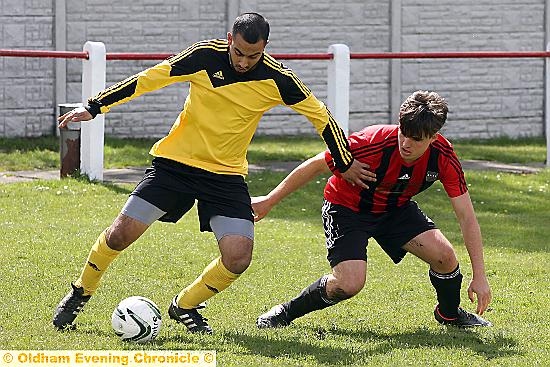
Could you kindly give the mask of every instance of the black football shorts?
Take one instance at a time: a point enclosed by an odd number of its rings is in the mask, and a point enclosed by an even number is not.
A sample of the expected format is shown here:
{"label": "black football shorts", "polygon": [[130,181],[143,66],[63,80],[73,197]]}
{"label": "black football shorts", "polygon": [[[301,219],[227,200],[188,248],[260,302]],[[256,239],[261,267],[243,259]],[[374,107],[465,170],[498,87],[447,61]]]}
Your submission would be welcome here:
{"label": "black football shorts", "polygon": [[145,175],[130,195],[135,195],[153,205],[165,213],[159,220],[166,222],[176,222],[194,206],[196,200],[201,231],[212,231],[210,224],[210,219],[215,216],[245,219],[253,222],[253,212],[248,188],[243,176],[218,174],[194,167],[188,166],[178,162],[164,158],[157,157],[152,160],[152,166],[145,171]]}
{"label": "black football shorts", "polygon": [[412,239],[425,231],[437,228],[433,221],[422,212],[415,201],[411,201],[403,207],[396,208],[387,213],[377,215],[358,213],[344,206],[333,204],[325,200],[323,204],[322,215],[328,253],[327,258],[332,268],[342,261],[351,260],[367,260],[367,247],[369,238],[374,238],[394,263],[399,263],[407,253],[402,247]]}

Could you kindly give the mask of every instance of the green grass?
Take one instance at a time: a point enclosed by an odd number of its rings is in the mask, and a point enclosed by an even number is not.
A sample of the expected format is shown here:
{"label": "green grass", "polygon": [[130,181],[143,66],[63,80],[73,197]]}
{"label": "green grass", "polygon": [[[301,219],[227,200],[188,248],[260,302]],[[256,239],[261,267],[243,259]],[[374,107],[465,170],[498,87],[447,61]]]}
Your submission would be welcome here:
{"label": "green grass", "polygon": [[[46,137],[32,138],[0,138],[0,171],[35,170],[50,170],[59,169],[60,165],[60,157],[59,138],[51,136]],[[150,148],[156,140],[150,139],[117,139],[108,137],[105,139],[104,154],[104,168],[138,167],[147,166],[151,163],[151,157],[148,153]]]}
{"label": "green grass", "polygon": [[546,143],[545,138],[541,137],[535,138],[524,138],[514,139],[502,137],[488,140],[473,140],[475,139],[453,141],[453,145],[457,153],[461,159],[471,159],[495,161],[506,163],[527,163],[544,162],[546,157]]}
{"label": "green grass", "polygon": [[[495,160],[505,163],[540,163],[545,161],[546,155],[545,139],[541,138],[510,139],[505,138],[490,140],[458,140],[453,143],[461,159]],[[60,164],[59,149],[59,140],[55,137],[41,137],[39,138],[0,138],[0,171],[55,169],[59,169]],[[303,160],[314,155],[325,148],[324,144],[317,136],[281,137],[258,136],[254,138],[248,153],[248,159],[251,164],[264,161],[292,161]],[[106,138],[104,152],[104,168],[140,167],[149,165],[152,157],[147,153],[157,139],[124,139]]]}
{"label": "green grass", "polygon": [[[58,169],[60,165],[59,138],[53,137],[41,137],[37,138],[0,138],[0,172],[4,171]],[[324,144],[318,137],[312,136],[284,137],[261,137],[255,137],[249,150],[248,157],[249,162],[268,161],[279,161],[284,160],[289,161],[304,160],[324,149]],[[151,147],[158,139],[120,139],[106,137],[104,151],[104,168],[140,167],[149,165],[152,158],[148,153]]]}
{"label": "green grass", "polygon": [[[547,342],[550,329],[546,316],[550,313],[548,286],[548,239],[550,235],[550,170],[533,175],[517,175],[492,172],[466,172],[471,194],[484,234],[486,264],[494,298],[487,316],[496,326],[487,329],[463,330],[441,327],[433,319],[434,294],[427,275],[427,266],[412,256],[407,256],[402,264],[395,266],[374,243],[369,246],[369,276],[364,290],[357,296],[336,306],[308,315],[296,321],[293,326],[279,330],[257,330],[254,319],[273,305],[291,298],[329,269],[326,261],[319,207],[324,177],[284,201],[257,225],[254,259],[251,266],[233,286],[213,298],[204,312],[216,333],[211,336],[192,336],[167,317],[166,310],[172,296],[193,280],[218,253],[212,234],[199,232],[194,209],[176,225],[157,223],[115,261],[103,279],[102,285],[78,319],[78,330],[60,334],[50,325],[53,309],[78,273],[96,236],[115,218],[133,186],[129,185],[103,185],[74,179],[20,183],[0,186],[0,268],[2,272],[0,279],[0,349],[108,349],[217,350],[218,366],[522,366],[549,365],[550,353]],[[153,299],[161,308],[164,323],[157,341],[144,345],[122,343],[110,328],[111,312],[120,300],[131,295],[142,295]],[[464,290],[472,274],[454,215],[440,185],[436,185],[417,199],[455,245],[465,277]],[[251,193],[257,195],[267,192],[284,176],[280,173],[262,172],[248,177]],[[463,307],[475,310],[463,290]]]}
{"label": "green grass", "polygon": [[[546,342],[550,329],[546,317],[550,310],[547,274],[550,213],[550,173],[548,169],[532,175],[521,175],[484,171],[466,171],[470,191],[484,235],[487,272],[493,291],[493,301],[486,315],[496,326],[487,329],[459,330],[439,326],[433,319],[434,294],[427,275],[427,266],[411,255],[396,267],[373,242],[369,247],[369,272],[367,284],[359,295],[336,306],[303,317],[288,328],[277,330],[257,330],[254,319],[275,304],[289,299],[330,269],[325,259],[324,238],[319,212],[324,176],[286,199],[256,226],[256,242],[253,264],[234,285],[212,299],[204,313],[216,332],[213,336],[190,335],[167,317],[166,308],[174,294],[193,280],[218,253],[212,234],[199,232],[196,214],[194,209],[176,225],[157,223],[117,259],[106,274],[99,290],[77,320],[78,330],[67,333],[57,333],[50,324],[54,307],[68,289],[70,281],[77,277],[91,245],[117,214],[132,189],[133,185],[107,185],[72,179],[0,185],[0,291],[0,349],[14,349],[217,350],[218,366],[471,366],[520,366],[549,365],[550,351]],[[153,299],[161,308],[164,323],[157,341],[144,345],[122,343],[110,328],[110,314],[121,299],[131,295],[142,295]],[[544,139],[500,140],[486,141],[453,141],[458,153],[463,159],[485,159],[511,163],[543,163],[546,153]],[[56,138],[0,139],[0,171],[23,169],[58,169],[58,142]],[[472,273],[456,220],[442,188],[437,184],[417,198],[421,205],[455,245],[465,277],[462,296],[464,308],[474,310],[464,290]],[[324,148],[317,137],[282,138],[256,137],[249,151],[249,162],[302,160]],[[106,139],[105,167],[145,166],[151,161],[147,153],[154,140]],[[249,175],[248,182],[252,195],[265,194],[283,178],[284,173],[262,172]]]}

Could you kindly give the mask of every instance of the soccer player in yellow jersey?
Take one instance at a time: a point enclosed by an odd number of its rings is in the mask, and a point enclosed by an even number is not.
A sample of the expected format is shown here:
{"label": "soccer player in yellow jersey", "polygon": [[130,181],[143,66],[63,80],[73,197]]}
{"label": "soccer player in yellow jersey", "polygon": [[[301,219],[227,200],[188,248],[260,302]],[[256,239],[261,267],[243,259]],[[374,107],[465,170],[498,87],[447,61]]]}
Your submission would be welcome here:
{"label": "soccer player in yellow jersey", "polygon": [[175,121],[169,133],[151,148],[152,164],[132,193],[114,222],[100,235],[92,247],[79,278],[71,283],[72,288],[55,309],[53,325],[60,330],[74,327],[73,321],[98,287],[102,276],[112,261],[126,248],[140,237],[154,221],[176,222],[198,202],[200,230],[214,232],[221,255],[212,261],[198,278],[173,298],[168,310],[170,318],[185,325],[190,332],[211,333],[212,329],[198,310],[206,300],[225,289],[245,271],[251,262],[254,236],[254,224],[250,196],[244,178],[248,171],[246,152],[260,119],[265,112],[278,105],[285,105],[308,118],[327,145],[337,166],[345,179],[360,187],[367,187],[367,182],[375,179],[366,165],[352,158],[345,135],[323,103],[317,99],[295,74],[264,51],[268,42],[269,25],[264,17],[256,13],[244,13],[237,18],[227,38],[202,41],[152,67],[111,86],[90,99],[86,107],[77,108],[60,117],[58,126],[63,127],[69,122],[90,120],[100,113],[106,113],[113,107],[176,82],[190,82],[190,89],[182,111]]}

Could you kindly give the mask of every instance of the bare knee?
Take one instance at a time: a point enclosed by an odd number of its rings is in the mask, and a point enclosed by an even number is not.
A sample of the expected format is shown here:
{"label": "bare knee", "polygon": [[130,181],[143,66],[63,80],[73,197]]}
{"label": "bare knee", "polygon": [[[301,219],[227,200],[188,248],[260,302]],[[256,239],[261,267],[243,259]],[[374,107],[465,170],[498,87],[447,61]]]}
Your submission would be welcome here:
{"label": "bare knee", "polygon": [[327,283],[327,295],[329,299],[334,300],[341,301],[352,297],[359,293],[362,289],[365,283],[364,279],[337,279],[335,277],[333,282],[329,277],[329,281]]}
{"label": "bare knee", "polygon": [[149,226],[125,215],[120,214],[106,231],[106,238],[107,244],[112,250],[122,251],[138,239],[145,231]]}
{"label": "bare knee", "polygon": [[224,255],[222,253],[222,262],[226,269],[235,274],[240,274],[244,272],[249,266],[251,262],[252,258],[252,252],[249,253],[235,254],[236,253]]}
{"label": "bare knee", "polygon": [[339,301],[353,297],[362,290],[366,280],[367,268],[367,263],[363,260],[347,260],[341,262],[333,267],[332,273],[327,280],[326,289],[327,297],[332,300]]}
{"label": "bare knee", "polygon": [[438,254],[438,257],[435,263],[430,264],[432,268],[436,271],[443,273],[450,272],[454,270],[458,264],[457,258],[453,248],[450,246],[442,246]]}
{"label": "bare knee", "polygon": [[226,236],[219,240],[219,245],[222,258],[222,262],[226,269],[235,274],[242,274],[249,266],[252,260],[253,240],[240,236]]}
{"label": "bare knee", "polygon": [[126,233],[125,235],[124,231],[117,229],[113,230],[112,231],[110,227],[106,232],[106,239],[108,247],[114,250],[121,251],[128,247],[133,242]]}
{"label": "bare knee", "polygon": [[244,272],[249,266],[251,262],[252,258],[251,254],[249,255],[244,255],[239,257],[231,256],[233,257],[226,256],[222,256],[222,261],[225,267],[231,272],[236,274],[240,274]]}

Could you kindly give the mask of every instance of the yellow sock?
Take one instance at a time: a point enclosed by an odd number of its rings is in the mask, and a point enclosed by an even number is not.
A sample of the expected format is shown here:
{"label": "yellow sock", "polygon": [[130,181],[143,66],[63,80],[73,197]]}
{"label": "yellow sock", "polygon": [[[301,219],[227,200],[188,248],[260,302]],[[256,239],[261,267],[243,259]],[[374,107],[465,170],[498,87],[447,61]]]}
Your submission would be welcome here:
{"label": "yellow sock", "polygon": [[85,265],[79,278],[74,283],[75,286],[84,288],[85,295],[93,294],[98,288],[101,278],[108,267],[115,258],[119,255],[120,251],[114,250],[108,247],[106,240],[105,231],[100,234],[100,235],[94,244],[91,249]]}
{"label": "yellow sock", "polygon": [[182,308],[189,309],[193,308],[230,286],[241,274],[235,274],[226,269],[221,260],[220,256],[207,266],[199,277],[190,285],[181,291],[178,296],[177,301],[178,306]]}

